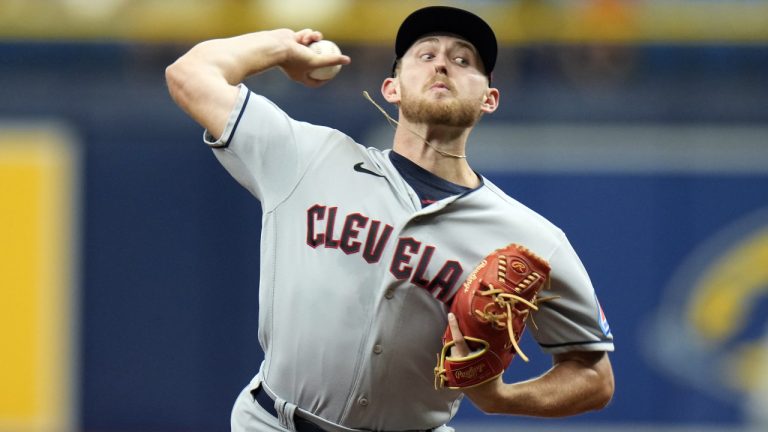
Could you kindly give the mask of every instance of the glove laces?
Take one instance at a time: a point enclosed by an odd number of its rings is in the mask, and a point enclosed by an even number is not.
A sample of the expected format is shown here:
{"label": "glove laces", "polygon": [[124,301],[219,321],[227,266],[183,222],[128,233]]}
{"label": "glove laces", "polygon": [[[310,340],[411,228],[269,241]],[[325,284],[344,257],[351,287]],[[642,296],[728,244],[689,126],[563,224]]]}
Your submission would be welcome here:
{"label": "glove laces", "polygon": [[[519,295],[511,293],[499,288],[495,288],[492,284],[488,284],[486,288],[478,291],[478,294],[484,296],[493,296],[493,303],[488,302],[482,310],[475,309],[474,313],[482,321],[491,323],[496,328],[506,328],[508,332],[511,345],[519,356],[527,363],[530,359],[524,354],[518,344],[513,323],[513,318],[517,316],[523,316],[523,321],[527,318],[531,310],[538,311],[538,302],[549,301],[558,298],[558,296],[542,297],[537,297],[529,301]],[[519,293],[529,285],[542,277],[535,271],[513,289]],[[518,303],[521,303],[527,307],[522,310],[513,307]],[[492,309],[494,305],[505,312],[496,312]],[[535,323],[531,318],[533,326],[537,328]]]}

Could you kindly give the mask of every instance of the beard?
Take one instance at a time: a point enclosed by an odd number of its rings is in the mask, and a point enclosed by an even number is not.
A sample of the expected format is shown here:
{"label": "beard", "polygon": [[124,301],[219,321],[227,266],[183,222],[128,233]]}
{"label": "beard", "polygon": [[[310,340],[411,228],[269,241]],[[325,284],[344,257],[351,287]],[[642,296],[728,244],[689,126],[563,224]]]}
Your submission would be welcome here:
{"label": "beard", "polygon": [[411,122],[454,127],[467,128],[474,126],[479,119],[482,113],[479,108],[481,102],[475,100],[456,98],[451,98],[431,100],[413,95],[404,88],[402,88],[400,108],[404,117]]}

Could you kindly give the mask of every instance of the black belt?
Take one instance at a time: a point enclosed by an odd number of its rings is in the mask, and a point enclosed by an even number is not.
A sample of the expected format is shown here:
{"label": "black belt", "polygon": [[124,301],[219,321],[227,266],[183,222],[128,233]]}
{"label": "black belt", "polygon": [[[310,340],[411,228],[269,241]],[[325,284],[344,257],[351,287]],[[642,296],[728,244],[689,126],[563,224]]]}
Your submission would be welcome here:
{"label": "black belt", "polygon": [[[251,390],[251,394],[256,402],[265,410],[275,417],[278,418],[277,412],[274,406],[274,400],[259,386],[258,388]],[[297,432],[325,432],[323,429],[310,421],[294,415],[293,419]],[[431,432],[435,429],[429,429],[422,432]]]}
{"label": "black belt", "polygon": [[[275,408],[273,399],[259,386],[257,389],[251,390],[251,394],[256,402],[265,410],[275,417],[278,418],[277,412]],[[297,432],[325,432],[323,429],[308,420],[299,417],[294,414],[293,421]]]}

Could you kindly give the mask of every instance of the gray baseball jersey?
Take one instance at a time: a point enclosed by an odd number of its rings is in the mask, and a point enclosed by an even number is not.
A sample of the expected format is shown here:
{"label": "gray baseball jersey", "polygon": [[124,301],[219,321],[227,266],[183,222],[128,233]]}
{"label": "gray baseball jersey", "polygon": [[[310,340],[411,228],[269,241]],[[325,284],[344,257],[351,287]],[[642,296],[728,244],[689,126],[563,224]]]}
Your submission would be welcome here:
{"label": "gray baseball jersey", "polygon": [[362,146],[337,130],[294,120],[269,101],[242,87],[221,139],[205,138],[224,167],[261,202],[263,208],[258,336],[265,355],[260,378],[271,394],[298,406],[299,410],[348,428],[375,430],[426,429],[447,423],[456,412],[462,395],[458,391],[434,389],[433,373],[451,299],[469,272],[489,252],[513,242],[522,244],[549,261],[552,268],[551,293],[561,298],[544,304],[534,317],[538,327],[529,330],[545,351],[556,353],[571,350],[613,350],[612,337],[585,269],[562,231],[538,214],[513,199],[483,177],[481,187],[422,207],[416,194],[393,165],[387,152]]}

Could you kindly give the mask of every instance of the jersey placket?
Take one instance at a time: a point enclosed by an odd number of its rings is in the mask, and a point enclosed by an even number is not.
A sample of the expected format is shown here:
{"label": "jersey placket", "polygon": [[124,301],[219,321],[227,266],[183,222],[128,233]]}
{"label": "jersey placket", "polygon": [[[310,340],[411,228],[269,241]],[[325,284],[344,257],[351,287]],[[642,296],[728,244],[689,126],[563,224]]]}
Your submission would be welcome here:
{"label": "jersey placket", "polygon": [[[360,419],[368,417],[364,412],[371,409],[381,411],[376,407],[377,399],[371,395],[381,393],[375,389],[388,387],[388,382],[374,382],[369,373],[367,377],[365,372],[379,368],[387,369],[390,362],[386,360],[390,355],[389,350],[396,351],[397,329],[402,328],[403,317],[400,316],[403,304],[414,291],[421,289],[412,284],[410,277],[402,280],[393,275],[390,268],[399,238],[420,238],[419,231],[435,228],[424,219],[436,215],[460,197],[454,196],[443,200],[426,208],[415,210],[403,223],[396,226],[396,231],[392,233],[393,241],[387,247],[384,256],[389,258],[390,264],[379,266],[381,283],[376,290],[377,300],[370,318],[366,324],[365,335],[357,352],[354,384],[348,394],[346,406],[340,420],[345,425],[352,417]],[[395,302],[401,305],[397,312],[398,316],[380,316],[386,308],[381,304]],[[394,330],[383,328],[382,323],[395,323]]]}

